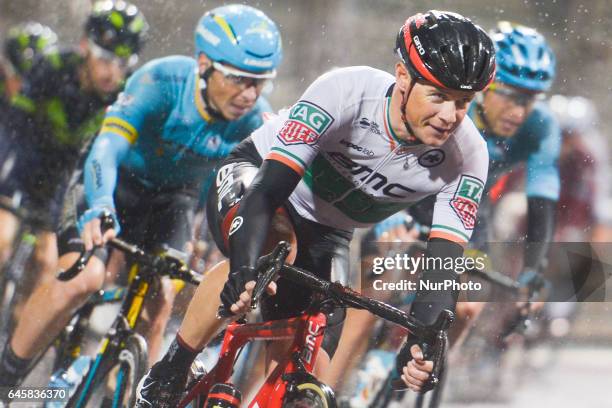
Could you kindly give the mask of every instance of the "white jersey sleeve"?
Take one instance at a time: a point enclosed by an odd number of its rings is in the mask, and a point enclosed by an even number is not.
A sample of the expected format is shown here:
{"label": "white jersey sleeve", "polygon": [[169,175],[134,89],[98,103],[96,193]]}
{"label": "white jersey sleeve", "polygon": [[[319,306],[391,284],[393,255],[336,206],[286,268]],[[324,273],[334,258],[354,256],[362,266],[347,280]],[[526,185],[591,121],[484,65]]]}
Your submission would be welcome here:
{"label": "white jersey sleeve", "polygon": [[344,107],[343,98],[346,94],[341,85],[346,81],[346,76],[341,74],[341,70],[327,72],[315,80],[307,89],[298,101],[288,110],[280,112],[280,120],[284,121],[276,133],[275,138],[265,159],[279,161],[289,166],[299,174],[303,176],[305,171],[319,152],[327,136],[331,134],[342,125],[342,114]]}
{"label": "white jersey sleeve", "polygon": [[469,241],[476,223],[478,208],[484,192],[488,169],[488,153],[486,143],[470,119],[466,117],[458,129],[455,137],[448,141],[457,145],[457,149],[453,149],[460,157],[461,168],[456,177],[445,185],[436,196],[430,238],[441,238],[464,244]]}

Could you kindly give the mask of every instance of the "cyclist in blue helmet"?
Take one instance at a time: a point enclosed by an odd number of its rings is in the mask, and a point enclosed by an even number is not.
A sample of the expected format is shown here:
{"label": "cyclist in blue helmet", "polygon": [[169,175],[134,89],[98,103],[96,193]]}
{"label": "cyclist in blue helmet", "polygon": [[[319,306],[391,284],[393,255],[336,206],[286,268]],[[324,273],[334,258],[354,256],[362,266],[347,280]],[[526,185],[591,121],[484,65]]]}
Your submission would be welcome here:
{"label": "cyclist in blue helmet", "polygon": [[[557,164],[560,155],[561,135],[558,123],[545,101],[545,92],[550,91],[555,75],[555,56],[545,38],[534,29],[502,21],[490,34],[495,45],[497,68],[495,82],[479,96],[470,108],[469,114],[486,141],[489,154],[489,170],[485,196],[480,208],[478,221],[471,242],[474,247],[485,250],[489,239],[488,220],[492,217],[491,203],[500,198],[491,192],[499,190],[492,188],[503,176],[519,165],[524,165],[526,170],[525,188],[528,202],[528,215],[523,269],[519,279],[527,285],[539,276],[539,270],[545,261],[548,244],[552,240],[555,223],[556,207],[560,190],[560,179]],[[475,317],[480,311],[482,303],[459,303],[457,307],[459,319],[465,311],[465,316]]]}
{"label": "cyclist in blue helmet", "polygon": [[[202,16],[195,31],[195,50],[200,69],[200,75],[207,85],[203,92],[207,110],[212,116],[232,120],[236,119],[251,109],[259,95],[276,75],[276,70],[282,59],[282,47],[280,34],[274,22],[262,12],[252,7],[243,5],[230,5],[213,9]],[[250,91],[244,94],[244,90]]]}
{"label": "cyclist in blue helmet", "polygon": [[497,28],[490,33],[496,48],[497,69],[495,82],[483,96],[480,104],[482,108],[482,119],[489,132],[502,137],[512,137],[526,120],[536,104],[536,100],[543,98],[543,93],[548,91],[551,87],[555,76],[555,57],[543,36],[534,29],[505,22],[499,22]]}
{"label": "cyclist in blue helmet", "polygon": [[[232,5],[214,9],[204,15],[196,27],[195,42],[196,57],[170,56],[151,61],[134,72],[127,82],[124,90],[106,112],[99,133],[85,158],[71,178],[58,228],[59,267],[64,269],[72,264],[82,249],[103,243],[99,217],[105,210],[114,215],[115,227],[104,235],[105,239],[119,233],[124,240],[140,244],[151,250],[165,246],[188,253],[194,219],[199,199],[212,177],[215,166],[241,141],[262,125],[265,113],[271,110],[267,101],[260,96],[266,85],[275,75],[282,56],[280,36],[275,24],[263,13],[249,6]],[[19,368],[10,381],[15,384],[26,372],[30,362],[49,342],[69,320],[74,310],[104,284],[107,253],[97,251],[84,271],[68,283],[50,279],[39,286],[26,304],[23,315],[38,318],[20,320],[8,348],[12,351],[5,366]],[[158,296],[147,300],[145,306],[151,319],[147,332],[150,359],[155,360],[159,351],[166,322],[170,314],[175,291],[171,281],[164,280]],[[114,53],[121,52],[110,42],[108,46]],[[52,305],[42,299],[55,299]]]}

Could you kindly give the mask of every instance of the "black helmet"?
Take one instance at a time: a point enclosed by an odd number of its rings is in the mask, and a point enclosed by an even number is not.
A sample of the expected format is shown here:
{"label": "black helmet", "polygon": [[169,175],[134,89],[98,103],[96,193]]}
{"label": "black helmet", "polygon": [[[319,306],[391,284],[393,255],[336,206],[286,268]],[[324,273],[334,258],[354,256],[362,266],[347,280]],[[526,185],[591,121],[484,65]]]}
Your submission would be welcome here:
{"label": "black helmet", "polygon": [[466,18],[456,13],[432,10],[424,14],[420,13],[408,18],[398,33],[396,41],[396,50],[414,79],[424,79],[442,88],[457,90],[467,90],[480,91],[486,88],[495,77],[495,57],[494,45],[486,32]]}
{"label": "black helmet", "polygon": [[95,3],[85,25],[85,30],[87,37],[97,45],[121,58],[128,58],[138,53],[143,46],[144,40],[148,25],[143,15],[136,6],[121,0],[116,1],[106,0],[102,0]]}
{"label": "black helmet", "polygon": [[10,28],[4,44],[4,52],[8,60],[19,75],[26,75],[31,69],[36,56],[48,51],[57,44],[57,35],[51,28],[36,22],[27,22]]}

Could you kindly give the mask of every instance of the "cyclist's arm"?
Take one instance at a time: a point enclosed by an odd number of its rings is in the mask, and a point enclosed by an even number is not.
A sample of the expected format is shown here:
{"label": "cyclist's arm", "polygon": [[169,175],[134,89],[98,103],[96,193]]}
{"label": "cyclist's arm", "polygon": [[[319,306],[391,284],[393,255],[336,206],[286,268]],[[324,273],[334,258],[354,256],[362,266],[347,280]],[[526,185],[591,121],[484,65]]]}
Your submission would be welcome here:
{"label": "cyclist's arm", "polygon": [[286,201],[301,179],[301,175],[286,165],[276,160],[265,160],[263,164],[241,202],[237,217],[242,217],[243,225],[231,235],[229,240],[230,246],[230,271],[244,266],[254,267],[265,243],[271,220],[277,208],[281,206]]}
{"label": "cyclist's arm", "polygon": [[560,191],[560,179],[558,166],[561,144],[561,132],[558,124],[550,112],[543,106],[539,106],[530,116],[525,126],[534,135],[541,137],[539,148],[528,157],[526,177],[526,191],[528,199],[528,224],[526,240],[529,244],[525,246],[524,261],[524,268],[536,270],[542,263],[545,258],[549,245],[553,237],[555,221],[556,207]]}
{"label": "cyclist's arm", "polygon": [[525,252],[524,268],[533,269],[538,269],[545,258],[549,245],[553,238],[556,216],[556,210],[557,202],[549,199],[537,197],[528,197],[528,221]]}
{"label": "cyclist's arm", "polygon": [[86,162],[84,172],[85,193],[89,208],[106,207],[114,208],[113,194],[116,186],[118,167],[142,133],[145,138],[147,133],[142,131],[146,129],[154,129],[157,125],[161,126],[166,115],[172,94],[171,83],[163,80],[163,76],[156,74],[161,67],[154,61],[136,71],[128,81],[125,90],[107,112],[99,135],[93,145]]}
{"label": "cyclist's arm", "polygon": [[84,177],[85,195],[89,208],[106,207],[110,209],[114,209],[114,204],[113,195],[116,184],[119,163],[127,154],[130,148],[131,143],[122,136],[109,131],[101,134],[97,137],[85,163],[84,170]]}
{"label": "cyclist's arm", "polygon": [[[420,321],[426,324],[432,324],[441,312],[446,309],[454,311],[459,291],[454,289],[447,290],[418,290],[413,304],[411,310],[411,314]],[[426,259],[441,259],[445,261],[441,263],[431,262],[431,264],[438,264],[442,267],[451,258],[454,265],[456,259],[463,255],[464,247],[462,244],[442,238],[434,238],[429,239],[427,247]],[[448,281],[458,282],[458,274],[452,269],[445,269],[443,267],[424,270],[421,280],[429,283],[430,287],[434,284],[443,284]]]}
{"label": "cyclist's arm", "polygon": [[[486,145],[472,123],[468,121],[463,123],[458,130],[461,136],[467,134],[471,136],[463,138],[462,152],[465,156],[455,178],[446,185],[437,193],[428,245],[428,256],[442,259],[451,258],[453,263],[437,262],[429,262],[435,265],[444,264],[424,271],[422,279],[431,283],[446,282],[457,282],[459,277],[454,268],[448,266],[456,264],[455,259],[462,256],[464,248],[470,239],[475,226],[479,205],[484,193],[488,169],[488,153]],[[419,288],[412,312],[416,318],[427,324],[432,324],[443,309],[454,310],[458,292],[453,286],[446,285],[443,290],[428,290]]]}

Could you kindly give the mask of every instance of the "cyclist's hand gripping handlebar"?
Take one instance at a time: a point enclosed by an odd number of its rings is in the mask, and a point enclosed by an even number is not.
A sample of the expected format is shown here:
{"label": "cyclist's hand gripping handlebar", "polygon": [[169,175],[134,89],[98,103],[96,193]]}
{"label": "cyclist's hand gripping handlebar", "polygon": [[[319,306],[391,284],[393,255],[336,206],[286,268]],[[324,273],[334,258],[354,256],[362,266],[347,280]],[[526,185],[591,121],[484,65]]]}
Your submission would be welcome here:
{"label": "cyclist's hand gripping handlebar", "polygon": [[[266,289],[271,282],[276,279],[290,251],[290,246],[286,241],[281,241],[270,254],[260,257],[258,261],[257,272],[258,277],[253,291],[251,303],[251,308],[256,309]],[[234,314],[222,305],[218,308],[217,317],[219,318],[225,318],[233,316]]]}
{"label": "cyclist's hand gripping handlebar", "polygon": [[[433,334],[433,338],[427,339],[420,339],[415,343],[410,343],[401,351],[409,353],[409,348],[414,344],[418,344],[423,352],[424,359],[433,362],[433,369],[423,387],[421,392],[426,392],[434,388],[440,381],[440,376],[444,367],[448,345],[447,331],[454,319],[454,313],[448,310],[443,310],[433,324],[429,327]],[[402,379],[398,378],[391,382],[392,389],[397,390],[401,390],[407,387]],[[397,367],[400,374],[403,367]]]}
{"label": "cyclist's hand gripping handlebar", "polygon": [[[60,269],[57,274],[56,278],[61,281],[68,281],[72,279],[78,275],[86,266],[90,258],[91,258],[98,246],[97,246],[88,251],[83,249],[79,256],[78,260],[69,268],[66,270]],[[101,228],[103,233],[110,229],[114,228],[114,221],[112,216],[109,212],[105,212],[100,216],[101,224]]]}

